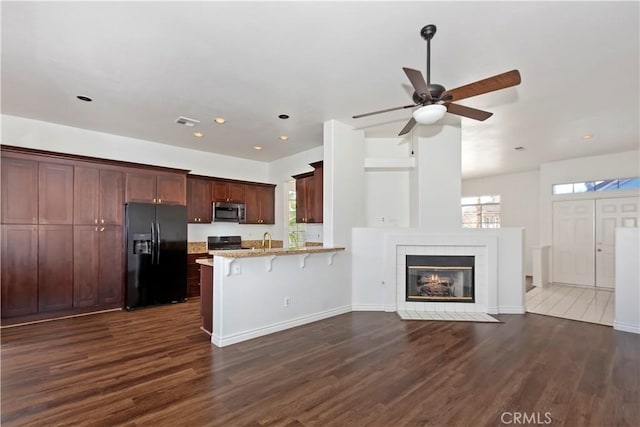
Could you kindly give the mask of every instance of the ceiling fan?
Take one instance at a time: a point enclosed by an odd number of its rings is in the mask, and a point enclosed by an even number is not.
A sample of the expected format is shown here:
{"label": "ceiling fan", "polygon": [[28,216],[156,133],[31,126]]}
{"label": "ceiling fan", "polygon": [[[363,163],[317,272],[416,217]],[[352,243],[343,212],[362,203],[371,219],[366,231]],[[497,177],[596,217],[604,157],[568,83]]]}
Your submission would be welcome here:
{"label": "ceiling fan", "polygon": [[406,134],[411,131],[416,124],[433,124],[442,118],[446,112],[457,115],[481,121],[488,119],[493,113],[453,103],[455,101],[518,85],[521,81],[519,70],[513,70],[484,79],[453,89],[447,90],[442,85],[431,83],[430,78],[430,42],[436,32],[436,25],[430,24],[422,28],[420,34],[427,43],[427,53],[426,82],[420,70],[402,67],[415,90],[412,97],[414,104],[407,105],[353,116],[354,119],[396,110],[412,108],[422,106],[413,112],[413,116],[400,132],[399,136]]}

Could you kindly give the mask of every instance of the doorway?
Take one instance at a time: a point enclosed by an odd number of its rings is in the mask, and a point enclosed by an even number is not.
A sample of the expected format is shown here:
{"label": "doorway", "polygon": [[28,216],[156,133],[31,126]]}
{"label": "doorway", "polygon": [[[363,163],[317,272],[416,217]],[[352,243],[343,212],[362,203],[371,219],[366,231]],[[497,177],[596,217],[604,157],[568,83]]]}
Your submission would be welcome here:
{"label": "doorway", "polygon": [[637,227],[640,222],[640,197],[635,197],[590,199],[553,202],[553,243],[552,250],[553,282],[563,283],[607,289],[613,289],[615,284],[615,227]]}

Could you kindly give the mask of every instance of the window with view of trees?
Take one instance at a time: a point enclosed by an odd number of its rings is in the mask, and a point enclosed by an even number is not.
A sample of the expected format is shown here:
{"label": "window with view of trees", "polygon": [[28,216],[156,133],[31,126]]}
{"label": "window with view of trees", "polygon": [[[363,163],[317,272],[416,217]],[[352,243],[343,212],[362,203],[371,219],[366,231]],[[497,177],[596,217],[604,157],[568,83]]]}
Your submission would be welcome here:
{"label": "window with view of trees", "polygon": [[494,195],[492,196],[467,197],[461,198],[462,220],[462,228],[500,228],[500,195]]}
{"label": "window with view of trees", "polygon": [[302,247],[305,243],[305,224],[300,224],[296,223],[296,190],[288,190],[288,247]]}

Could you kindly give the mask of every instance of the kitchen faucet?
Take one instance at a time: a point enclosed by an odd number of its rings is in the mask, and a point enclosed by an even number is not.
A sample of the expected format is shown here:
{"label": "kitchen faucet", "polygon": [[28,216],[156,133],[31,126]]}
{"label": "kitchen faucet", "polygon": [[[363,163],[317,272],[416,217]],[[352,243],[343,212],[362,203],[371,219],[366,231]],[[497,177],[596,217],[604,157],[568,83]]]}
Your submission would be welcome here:
{"label": "kitchen faucet", "polygon": [[270,250],[272,247],[272,238],[270,232],[269,233],[268,231],[263,234],[262,245],[263,250],[265,247],[265,239],[269,238],[268,239],[268,246]]}

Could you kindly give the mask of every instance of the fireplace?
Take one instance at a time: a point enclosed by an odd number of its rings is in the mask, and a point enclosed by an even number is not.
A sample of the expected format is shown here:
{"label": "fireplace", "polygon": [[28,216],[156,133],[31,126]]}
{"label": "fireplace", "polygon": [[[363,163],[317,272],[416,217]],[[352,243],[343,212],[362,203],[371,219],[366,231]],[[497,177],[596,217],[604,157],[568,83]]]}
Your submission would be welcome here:
{"label": "fireplace", "polygon": [[419,302],[462,302],[475,303],[474,268],[475,260],[474,256],[442,256],[420,255],[406,255],[406,301]]}

